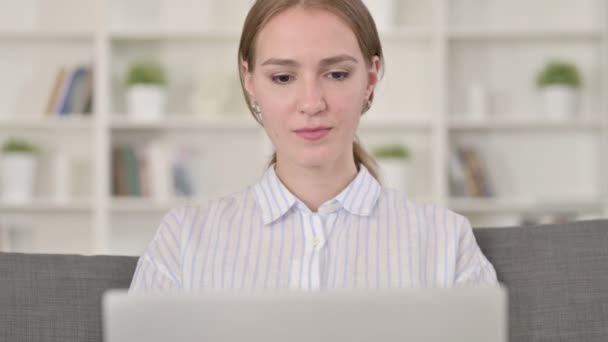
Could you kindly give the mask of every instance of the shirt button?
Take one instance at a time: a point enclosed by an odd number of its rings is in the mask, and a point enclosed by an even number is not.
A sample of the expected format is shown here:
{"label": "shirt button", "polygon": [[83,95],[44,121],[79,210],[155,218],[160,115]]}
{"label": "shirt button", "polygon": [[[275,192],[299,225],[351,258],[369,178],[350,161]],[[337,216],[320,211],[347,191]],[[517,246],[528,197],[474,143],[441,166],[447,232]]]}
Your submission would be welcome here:
{"label": "shirt button", "polygon": [[313,246],[316,248],[318,248],[321,242],[321,239],[318,237],[314,237],[313,240]]}

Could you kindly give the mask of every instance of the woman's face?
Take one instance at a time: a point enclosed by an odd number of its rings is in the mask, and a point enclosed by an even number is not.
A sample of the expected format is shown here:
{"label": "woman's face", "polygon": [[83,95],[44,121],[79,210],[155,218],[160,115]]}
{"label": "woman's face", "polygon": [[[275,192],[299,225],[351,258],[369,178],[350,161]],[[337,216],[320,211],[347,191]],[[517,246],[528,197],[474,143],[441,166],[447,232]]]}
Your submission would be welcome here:
{"label": "woman's face", "polygon": [[379,60],[376,56],[370,67],[365,61],[355,35],[347,25],[329,11],[295,8],[281,13],[271,19],[258,35],[255,53],[256,57],[253,73],[247,63],[243,64],[245,87],[251,98],[255,100],[261,109],[264,128],[275,147],[279,163],[289,162],[303,167],[342,166],[341,164],[353,163],[352,145],[362,111],[378,80]]}

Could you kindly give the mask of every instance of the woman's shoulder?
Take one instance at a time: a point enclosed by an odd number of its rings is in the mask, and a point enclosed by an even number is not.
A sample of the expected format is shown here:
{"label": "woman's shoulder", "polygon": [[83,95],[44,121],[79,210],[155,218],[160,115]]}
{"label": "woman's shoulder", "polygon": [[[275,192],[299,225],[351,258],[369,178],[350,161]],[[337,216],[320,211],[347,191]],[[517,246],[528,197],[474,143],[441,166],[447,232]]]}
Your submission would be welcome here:
{"label": "woman's shoulder", "polygon": [[197,218],[211,214],[215,212],[223,212],[226,214],[231,215],[230,211],[236,211],[244,208],[244,204],[247,204],[254,199],[251,187],[248,187],[243,190],[226,195],[198,201],[189,201],[183,205],[172,208],[167,212],[166,216],[172,217],[173,220],[181,222],[182,224]]}

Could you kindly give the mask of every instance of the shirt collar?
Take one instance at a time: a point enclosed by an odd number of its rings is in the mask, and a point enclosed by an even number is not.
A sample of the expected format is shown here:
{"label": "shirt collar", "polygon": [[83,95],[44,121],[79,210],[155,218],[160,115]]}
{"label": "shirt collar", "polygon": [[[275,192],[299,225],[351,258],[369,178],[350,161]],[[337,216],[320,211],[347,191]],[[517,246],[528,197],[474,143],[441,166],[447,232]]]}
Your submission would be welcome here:
{"label": "shirt collar", "polygon": [[[319,208],[319,212],[328,212],[343,208],[353,214],[364,216],[370,215],[380,195],[381,186],[378,182],[369,172],[365,166],[360,165],[359,170],[355,178],[340,194],[325,203]],[[292,194],[284,185],[276,174],[273,163],[260,178],[254,186],[257,201],[261,211],[263,223],[267,225],[278,219],[287,213],[295,203],[301,203],[302,208],[306,206]]]}
{"label": "shirt collar", "polygon": [[369,172],[365,166],[361,164],[357,175],[353,181],[339,194],[335,198],[336,201],[342,205],[342,207],[351,213],[362,216],[369,216],[375,206],[380,195],[381,185]]}
{"label": "shirt collar", "polygon": [[263,222],[266,225],[276,220],[289,211],[296,201],[296,197],[286,188],[276,174],[273,163],[260,178],[254,186],[257,201],[261,210]]}

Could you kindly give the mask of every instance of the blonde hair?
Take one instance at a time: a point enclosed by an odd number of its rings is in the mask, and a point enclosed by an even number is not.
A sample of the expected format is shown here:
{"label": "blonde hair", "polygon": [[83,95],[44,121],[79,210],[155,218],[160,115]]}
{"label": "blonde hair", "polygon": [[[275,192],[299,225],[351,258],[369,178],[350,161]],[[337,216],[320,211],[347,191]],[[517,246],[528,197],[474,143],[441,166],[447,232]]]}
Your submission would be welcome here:
{"label": "blonde hair", "polygon": [[[370,13],[361,0],[256,0],[245,20],[241,36],[238,53],[239,74],[244,96],[251,113],[257,122],[263,125],[254,108],[245,88],[243,71],[241,67],[243,62],[247,62],[249,66],[249,72],[253,72],[255,61],[256,38],[264,26],[276,15],[290,8],[297,6],[308,9],[312,8],[325,10],[337,16],[351,28],[357,39],[367,65],[371,66],[372,60],[375,56],[379,57],[382,65],[384,64],[382,48],[376,26]],[[356,136],[353,145],[353,151],[355,162],[358,169],[361,164],[365,166],[374,177],[379,180],[376,161],[365,150],[359,142]],[[270,163],[276,163],[277,159],[275,152]],[[370,107],[366,105],[362,111],[363,115]],[[369,100],[370,106],[374,96],[372,91]]]}

